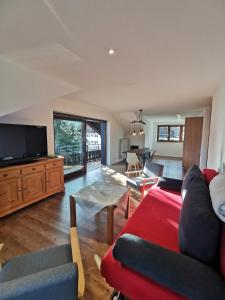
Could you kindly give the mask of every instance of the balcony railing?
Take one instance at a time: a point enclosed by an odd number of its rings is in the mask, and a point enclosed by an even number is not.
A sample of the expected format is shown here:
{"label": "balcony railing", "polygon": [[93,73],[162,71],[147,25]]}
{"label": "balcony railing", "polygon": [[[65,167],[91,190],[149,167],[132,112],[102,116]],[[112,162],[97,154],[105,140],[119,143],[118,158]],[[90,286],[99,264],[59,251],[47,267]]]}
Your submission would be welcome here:
{"label": "balcony railing", "polygon": [[[83,165],[83,160],[84,154],[80,148],[81,147],[73,146],[64,146],[62,147],[56,147],[56,154],[58,155],[62,155],[64,158],[65,165]],[[94,144],[90,145],[86,145],[86,148],[87,162],[91,162],[96,161],[101,159],[101,144]]]}
{"label": "balcony railing", "polygon": [[100,160],[101,156],[101,144],[95,144],[91,145],[86,145],[87,160],[88,162],[93,161]]}

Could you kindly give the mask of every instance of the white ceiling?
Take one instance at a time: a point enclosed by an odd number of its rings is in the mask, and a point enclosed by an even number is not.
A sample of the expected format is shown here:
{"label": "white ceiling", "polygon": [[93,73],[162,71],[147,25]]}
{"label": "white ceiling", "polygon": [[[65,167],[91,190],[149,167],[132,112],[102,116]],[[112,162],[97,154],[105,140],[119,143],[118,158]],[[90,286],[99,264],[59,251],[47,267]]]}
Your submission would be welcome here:
{"label": "white ceiling", "polygon": [[[210,102],[210,98],[221,83],[225,77],[225,0],[219,0],[80,0],[0,0],[0,55],[9,60],[44,75],[52,76],[80,89],[78,92],[67,95],[67,98],[91,103],[102,107],[111,112],[118,112],[137,111],[140,107],[148,114],[175,114],[190,110],[198,110]],[[117,52],[114,56],[109,56],[106,50],[111,47]]]}
{"label": "white ceiling", "polygon": [[44,104],[50,100],[48,99],[58,99],[59,96],[68,95],[68,93],[73,93],[79,89],[73,85],[69,84],[65,82],[37,72],[31,70],[20,65],[15,64],[0,56],[0,117],[10,113],[32,106],[39,104]]}

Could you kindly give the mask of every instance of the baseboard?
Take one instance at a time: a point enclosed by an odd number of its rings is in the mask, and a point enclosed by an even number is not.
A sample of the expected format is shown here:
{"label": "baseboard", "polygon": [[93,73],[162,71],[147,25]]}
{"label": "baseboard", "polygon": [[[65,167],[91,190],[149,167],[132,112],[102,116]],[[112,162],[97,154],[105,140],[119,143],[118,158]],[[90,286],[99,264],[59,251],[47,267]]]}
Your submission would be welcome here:
{"label": "baseboard", "polygon": [[165,156],[155,155],[154,158],[161,159],[169,159],[180,160],[184,159],[181,157],[167,156]]}
{"label": "baseboard", "polygon": [[110,166],[117,165],[115,164],[120,164],[124,162],[125,164],[125,159],[121,159],[123,160],[119,160],[109,165]]}

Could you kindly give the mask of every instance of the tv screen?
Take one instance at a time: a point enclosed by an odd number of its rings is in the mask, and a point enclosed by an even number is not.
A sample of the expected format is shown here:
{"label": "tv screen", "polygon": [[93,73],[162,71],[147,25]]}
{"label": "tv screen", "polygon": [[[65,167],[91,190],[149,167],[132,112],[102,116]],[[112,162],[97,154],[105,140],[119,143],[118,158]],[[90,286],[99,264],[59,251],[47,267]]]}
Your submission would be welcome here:
{"label": "tv screen", "polygon": [[30,158],[36,158],[40,157],[47,156],[47,130],[45,126],[16,125],[12,124],[0,124],[0,162],[6,162]]}

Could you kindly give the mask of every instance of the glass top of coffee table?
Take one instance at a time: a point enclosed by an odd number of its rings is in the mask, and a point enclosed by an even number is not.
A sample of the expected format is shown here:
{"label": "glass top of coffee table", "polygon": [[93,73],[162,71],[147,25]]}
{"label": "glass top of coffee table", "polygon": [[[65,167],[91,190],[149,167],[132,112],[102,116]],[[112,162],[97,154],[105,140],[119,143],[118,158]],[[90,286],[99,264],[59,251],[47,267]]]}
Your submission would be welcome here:
{"label": "glass top of coffee table", "polygon": [[100,180],[96,181],[75,193],[73,195],[77,204],[78,204],[80,208],[84,211],[87,216],[91,217],[95,215],[99,212],[106,207],[114,205],[116,206],[125,195],[128,191],[128,188],[113,181],[109,179]]}

